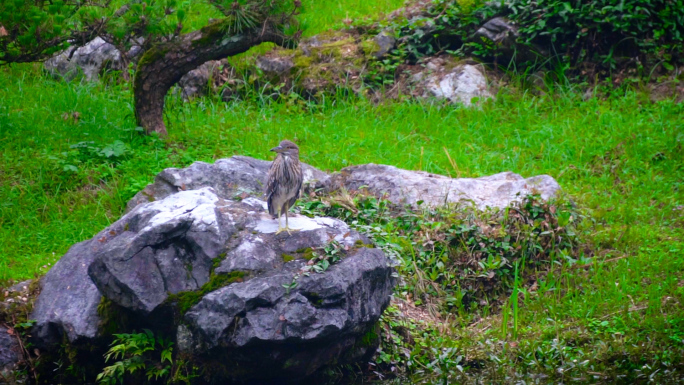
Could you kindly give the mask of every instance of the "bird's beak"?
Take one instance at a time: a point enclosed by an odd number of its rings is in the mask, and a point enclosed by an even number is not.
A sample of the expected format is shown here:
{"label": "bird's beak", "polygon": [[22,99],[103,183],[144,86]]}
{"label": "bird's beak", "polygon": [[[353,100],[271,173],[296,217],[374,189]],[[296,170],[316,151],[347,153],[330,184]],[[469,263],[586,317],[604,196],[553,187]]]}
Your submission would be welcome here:
{"label": "bird's beak", "polygon": [[275,147],[270,150],[270,151],[278,153],[282,152],[284,149],[280,146],[276,147]]}

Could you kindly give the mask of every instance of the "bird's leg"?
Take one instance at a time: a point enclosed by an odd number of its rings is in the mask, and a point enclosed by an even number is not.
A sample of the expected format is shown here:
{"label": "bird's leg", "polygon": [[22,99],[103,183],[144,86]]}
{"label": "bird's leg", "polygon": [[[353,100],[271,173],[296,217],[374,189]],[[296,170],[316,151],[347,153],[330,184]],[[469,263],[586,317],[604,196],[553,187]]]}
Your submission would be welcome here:
{"label": "bird's leg", "polygon": [[279,208],[278,210],[278,218],[277,216],[278,224],[278,229],[275,234],[278,234],[282,232],[283,230],[281,226],[281,212]]}
{"label": "bird's leg", "polygon": [[288,221],[288,211],[290,210],[286,210],[285,212],[286,220],[286,225],[284,229],[289,233],[287,234],[291,234],[291,231],[295,231],[294,232],[299,231],[299,229],[293,229],[289,228]]}
{"label": "bird's leg", "polygon": [[286,225],[283,229],[280,225],[280,216],[278,217],[279,225],[278,229],[276,232],[276,234],[278,234],[284,231],[287,231],[291,236],[291,232],[295,232],[300,230],[298,229],[293,229],[289,228],[288,219],[288,210],[284,210],[285,215],[286,219]]}

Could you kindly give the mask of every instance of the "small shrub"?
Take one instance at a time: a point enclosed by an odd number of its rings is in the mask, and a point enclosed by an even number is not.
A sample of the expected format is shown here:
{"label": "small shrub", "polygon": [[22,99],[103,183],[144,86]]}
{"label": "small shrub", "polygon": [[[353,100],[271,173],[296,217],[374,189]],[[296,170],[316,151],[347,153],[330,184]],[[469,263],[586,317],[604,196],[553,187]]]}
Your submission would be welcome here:
{"label": "small shrub", "polygon": [[465,309],[485,298],[493,299],[498,295],[509,294],[517,282],[514,266],[521,262],[521,283],[538,269],[549,269],[554,260],[565,260],[577,255],[579,242],[574,231],[575,222],[580,218],[569,203],[544,201],[537,195],[527,196],[503,210],[479,211],[469,206],[454,205],[418,210],[399,207],[388,201],[361,194],[353,196],[343,195],[322,201],[318,200],[300,203],[301,212],[309,215],[320,214],[342,219],[371,237],[376,245],[399,262],[398,270],[408,283],[406,289],[418,304],[425,302],[433,303],[444,309]]}
{"label": "small shrub", "polygon": [[127,334],[114,334],[115,338],[105,356],[106,363],[113,362],[110,366],[105,367],[97,377],[97,381],[102,384],[125,384],[132,378],[140,378],[139,374],[144,372],[147,382],[157,381],[166,378],[170,375],[173,363],[173,350],[171,342],[160,337],[155,337],[150,330],[145,329],[143,333]]}

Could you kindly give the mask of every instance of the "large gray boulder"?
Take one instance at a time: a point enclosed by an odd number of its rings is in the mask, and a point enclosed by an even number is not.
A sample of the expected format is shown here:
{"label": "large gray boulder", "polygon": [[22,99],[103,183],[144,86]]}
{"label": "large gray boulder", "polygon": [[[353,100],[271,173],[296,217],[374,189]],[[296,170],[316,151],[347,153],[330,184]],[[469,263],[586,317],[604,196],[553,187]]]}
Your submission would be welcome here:
{"label": "large gray boulder", "polygon": [[[259,196],[264,192],[267,172],[271,162],[244,156],[235,156],[226,159],[219,159],[214,163],[196,162],[188,167],[182,169],[170,168],[164,170],[155,177],[155,181],[133,197],[128,203],[127,210],[131,210],[139,204],[161,199],[179,191],[197,189],[211,186],[220,198],[231,199],[242,194]],[[307,164],[303,164],[304,190],[324,188],[329,179],[327,174]]]}
{"label": "large gray boulder", "polygon": [[[265,202],[253,197],[222,198],[211,186],[172,193],[153,202],[141,203],[91,240],[74,245],[42,280],[42,290],[32,316],[37,322],[33,333],[40,347],[54,346],[65,334],[71,343],[96,342],[104,332],[97,309],[103,298],[135,318],[135,323],[165,334],[173,327],[179,349],[200,365],[213,365],[232,369],[216,375],[231,380],[267,380],[305,377],[323,366],[351,363],[372,353],[378,342],[369,336],[389,301],[395,281],[388,260],[382,251],[371,246],[369,240],[338,219],[290,215],[289,226],[299,231],[276,233],[279,224],[267,212]],[[340,259],[323,269],[318,265],[332,248]],[[183,180],[183,170],[168,171]]]}
{"label": "large gray boulder", "polygon": [[[348,167],[330,175],[304,164],[305,189],[319,189],[324,192],[331,192],[338,189],[356,190],[363,187],[375,195],[384,196],[396,204],[410,204],[415,206],[418,201],[423,201],[423,205],[435,206],[456,202],[473,204],[480,209],[505,207],[529,194],[538,193],[544,201],[554,197],[561,188],[551,176],[543,175],[526,178],[511,172],[505,172],[478,178],[451,178],[441,175],[418,171],[409,171],[386,165],[367,164]],[[139,204],[160,199],[179,191],[212,187],[220,198],[229,199],[236,197],[261,196],[270,162],[242,156],[235,156],[230,158],[217,160],[214,164],[196,162],[184,169],[169,168],[156,175],[154,183],[149,185],[128,202],[128,210],[132,210]]]}
{"label": "large gray boulder", "polygon": [[386,165],[368,164],[348,167],[333,175],[331,183],[333,187],[343,187],[349,190],[357,190],[363,187],[372,193],[386,198],[396,204],[409,204],[414,206],[421,200],[425,206],[439,206],[448,203],[457,203],[474,204],[478,209],[495,208],[503,208],[531,193],[539,193],[542,199],[547,200],[555,196],[561,188],[552,177],[545,175],[526,178],[511,172],[505,172],[478,178],[461,178],[455,179],[440,175],[419,171],[409,171]]}

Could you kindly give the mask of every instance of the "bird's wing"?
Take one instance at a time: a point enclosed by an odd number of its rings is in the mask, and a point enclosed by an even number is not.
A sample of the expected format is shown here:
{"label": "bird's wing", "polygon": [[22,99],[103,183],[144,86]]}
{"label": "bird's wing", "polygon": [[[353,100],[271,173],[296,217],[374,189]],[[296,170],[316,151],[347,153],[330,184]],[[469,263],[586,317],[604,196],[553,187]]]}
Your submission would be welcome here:
{"label": "bird's wing", "polygon": [[272,164],[268,171],[268,176],[265,195],[266,194],[268,209],[270,215],[275,216],[277,215],[277,209],[278,208],[274,207],[273,200],[274,196],[278,195],[278,182],[276,176],[275,168],[279,166],[276,164],[277,158]]}
{"label": "bird's wing", "polygon": [[303,180],[303,178],[301,178],[301,174],[300,172],[300,176],[298,179],[298,183],[296,187],[296,192],[294,196],[290,199],[287,202],[287,209],[288,209],[294,205],[298,198],[299,198]]}

